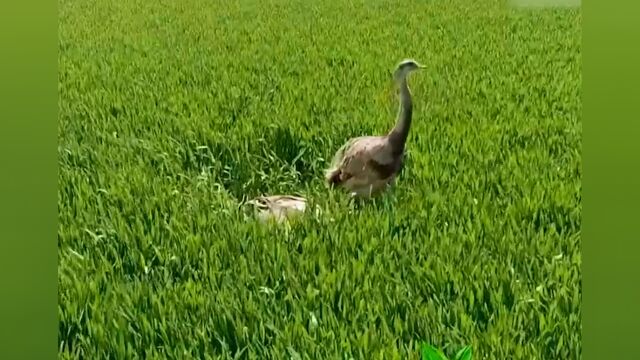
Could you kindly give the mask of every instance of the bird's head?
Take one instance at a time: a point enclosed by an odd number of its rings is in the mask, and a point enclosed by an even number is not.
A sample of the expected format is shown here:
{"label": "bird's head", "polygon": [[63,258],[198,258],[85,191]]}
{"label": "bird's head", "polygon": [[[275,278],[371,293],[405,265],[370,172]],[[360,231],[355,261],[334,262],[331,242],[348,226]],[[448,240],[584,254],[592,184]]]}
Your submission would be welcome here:
{"label": "bird's head", "polygon": [[396,69],[394,73],[394,79],[397,81],[402,79],[406,77],[410,73],[416,70],[423,69],[426,67],[418,63],[412,59],[405,59],[398,64]]}

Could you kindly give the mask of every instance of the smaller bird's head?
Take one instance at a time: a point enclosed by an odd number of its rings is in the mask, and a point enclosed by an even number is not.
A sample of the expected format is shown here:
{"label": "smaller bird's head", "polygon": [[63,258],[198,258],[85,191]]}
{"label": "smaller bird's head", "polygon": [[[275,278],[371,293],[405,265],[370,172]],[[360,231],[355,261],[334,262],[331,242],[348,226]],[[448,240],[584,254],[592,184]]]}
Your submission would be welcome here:
{"label": "smaller bird's head", "polygon": [[396,69],[394,73],[394,79],[397,81],[407,76],[411,72],[417,70],[427,68],[419,63],[412,59],[405,59],[398,64]]}

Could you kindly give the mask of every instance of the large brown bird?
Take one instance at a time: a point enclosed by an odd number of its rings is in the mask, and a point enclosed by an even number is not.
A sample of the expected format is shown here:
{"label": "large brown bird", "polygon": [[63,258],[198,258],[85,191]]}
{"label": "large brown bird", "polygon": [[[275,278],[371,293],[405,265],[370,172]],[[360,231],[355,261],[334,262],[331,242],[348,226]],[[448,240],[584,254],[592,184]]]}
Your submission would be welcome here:
{"label": "large brown bird", "polygon": [[396,178],[403,166],[405,145],[411,124],[413,108],[412,97],[407,82],[408,74],[424,67],[413,60],[408,59],[399,63],[394,73],[394,79],[399,87],[399,98],[400,102],[397,120],[394,128],[390,130],[388,134],[381,136],[363,136],[350,139],[337,151],[333,159],[331,167],[326,171],[325,179],[329,185],[341,187],[349,192],[355,197],[369,197],[380,193],[389,186],[394,184]]}

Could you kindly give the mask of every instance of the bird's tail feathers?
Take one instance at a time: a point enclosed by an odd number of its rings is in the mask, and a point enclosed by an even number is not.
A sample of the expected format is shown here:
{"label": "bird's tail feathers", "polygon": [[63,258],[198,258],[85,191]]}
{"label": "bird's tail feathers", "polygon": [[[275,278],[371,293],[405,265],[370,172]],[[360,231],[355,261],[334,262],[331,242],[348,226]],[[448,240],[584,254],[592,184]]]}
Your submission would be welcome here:
{"label": "bird's tail feathers", "polygon": [[339,169],[332,168],[325,171],[325,181],[330,185],[334,185],[339,183],[340,177],[340,173],[341,173]]}

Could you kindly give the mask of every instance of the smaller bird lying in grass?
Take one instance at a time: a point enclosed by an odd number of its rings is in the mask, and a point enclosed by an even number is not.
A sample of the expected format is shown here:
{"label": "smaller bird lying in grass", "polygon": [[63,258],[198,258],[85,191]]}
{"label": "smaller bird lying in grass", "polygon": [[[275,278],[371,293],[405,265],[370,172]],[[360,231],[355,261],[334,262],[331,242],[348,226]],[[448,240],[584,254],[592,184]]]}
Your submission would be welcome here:
{"label": "smaller bird lying in grass", "polygon": [[277,222],[282,222],[289,219],[293,216],[300,215],[306,211],[307,203],[306,199],[302,197],[290,195],[274,195],[270,196],[260,196],[246,203],[249,204],[254,205],[257,210],[259,220],[266,221],[273,219]]}
{"label": "smaller bird lying in grass", "polygon": [[399,63],[394,73],[394,79],[399,88],[400,93],[399,98],[400,102],[398,114],[395,126],[384,136],[363,136],[350,139],[336,152],[330,168],[326,171],[325,180],[331,186],[341,187],[350,192],[353,197],[369,197],[379,194],[389,186],[394,184],[397,176],[403,167],[405,145],[411,124],[413,109],[412,97],[407,82],[407,78],[410,73],[424,67],[413,60],[408,59]]}

